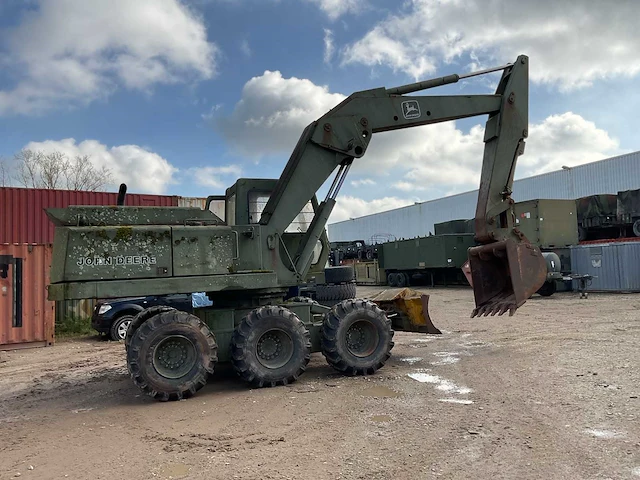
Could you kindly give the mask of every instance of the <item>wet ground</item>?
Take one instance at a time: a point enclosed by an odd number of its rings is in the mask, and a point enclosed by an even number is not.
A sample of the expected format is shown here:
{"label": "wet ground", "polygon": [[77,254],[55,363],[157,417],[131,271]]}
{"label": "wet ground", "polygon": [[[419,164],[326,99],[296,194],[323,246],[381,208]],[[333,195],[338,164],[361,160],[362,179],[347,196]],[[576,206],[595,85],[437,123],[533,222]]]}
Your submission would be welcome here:
{"label": "wet ground", "polygon": [[[122,344],[91,338],[60,342],[54,347],[0,353],[0,479],[19,477],[37,479],[180,479],[427,479],[431,478],[606,479],[640,479],[640,295],[591,294],[586,300],[573,293],[559,293],[549,298],[533,297],[512,317],[468,318],[474,304],[471,289],[428,289],[432,319],[444,332],[442,336],[396,333],[392,359],[373,377],[344,378],[328,367],[321,354],[314,354],[308,371],[292,386],[250,390],[229,368],[220,368],[202,391],[190,400],[161,404],[141,394],[128,378]],[[360,296],[372,295],[378,288],[359,288]]]}

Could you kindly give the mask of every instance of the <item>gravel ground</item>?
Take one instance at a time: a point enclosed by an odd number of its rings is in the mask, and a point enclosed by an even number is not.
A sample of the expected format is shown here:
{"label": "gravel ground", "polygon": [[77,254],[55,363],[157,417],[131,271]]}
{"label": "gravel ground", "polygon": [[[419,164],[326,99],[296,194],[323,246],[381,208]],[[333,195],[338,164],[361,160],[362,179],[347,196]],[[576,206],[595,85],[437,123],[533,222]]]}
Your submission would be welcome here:
{"label": "gravel ground", "polygon": [[[396,332],[393,354],[387,365],[372,377],[344,378],[327,366],[321,354],[314,354],[308,372],[294,385],[268,389],[248,389],[229,368],[220,367],[203,390],[190,400],[161,404],[141,394],[128,378],[122,344],[92,338],[60,342],[54,347],[0,353],[0,478],[85,479],[373,479],[485,478],[532,479],[640,479],[640,376],[638,365],[640,338],[640,295],[592,294],[585,300],[572,293],[559,293],[549,298],[533,297],[512,317],[468,318],[474,304],[471,289],[429,289],[431,317],[444,332],[440,337]],[[358,295],[368,297],[380,289],[362,287]]]}

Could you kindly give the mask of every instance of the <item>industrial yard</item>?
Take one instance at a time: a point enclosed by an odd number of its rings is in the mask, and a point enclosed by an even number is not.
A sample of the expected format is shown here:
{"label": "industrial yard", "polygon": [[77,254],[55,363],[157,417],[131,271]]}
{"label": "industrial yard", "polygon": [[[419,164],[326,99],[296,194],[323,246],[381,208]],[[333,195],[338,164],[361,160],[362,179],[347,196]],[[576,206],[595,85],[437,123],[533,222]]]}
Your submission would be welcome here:
{"label": "industrial yard", "polygon": [[[369,377],[343,377],[330,368],[320,354],[314,354],[307,372],[291,386],[251,390],[228,368],[218,370],[198,395],[186,401],[162,403],[150,399],[131,383],[126,367],[123,344],[93,337],[59,341],[54,348],[0,351],[0,478],[75,479],[133,478],[138,479],[202,478],[213,479],[336,479],[513,478],[640,479],[640,375],[637,371],[639,294],[593,294],[582,300],[576,292],[561,292],[546,298],[535,295],[514,316],[468,318],[474,304],[471,288],[423,289],[430,295],[431,318],[443,332],[442,336],[397,332],[391,358],[385,367]],[[371,296],[384,287],[358,287],[358,296]]]}

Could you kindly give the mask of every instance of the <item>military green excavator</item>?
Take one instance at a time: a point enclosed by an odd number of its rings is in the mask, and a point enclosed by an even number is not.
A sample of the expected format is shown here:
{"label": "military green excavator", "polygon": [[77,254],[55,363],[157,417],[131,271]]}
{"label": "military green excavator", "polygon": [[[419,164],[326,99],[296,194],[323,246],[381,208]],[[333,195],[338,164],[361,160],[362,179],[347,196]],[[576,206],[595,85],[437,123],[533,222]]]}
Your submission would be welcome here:
{"label": "military green excavator", "polygon": [[[79,206],[47,211],[56,226],[48,299],[116,298],[121,296],[205,292],[213,303],[191,314],[166,307],[153,307],[138,314],[129,326],[125,342],[128,368],[135,384],[154,398],[164,401],[190,397],[204,386],[216,363],[230,361],[240,377],[258,388],[292,383],[305,371],[312,352],[322,352],[330,366],[347,375],[374,374],[389,358],[395,330],[429,331],[427,304],[408,301],[406,293],[384,295],[380,301],[350,298],[329,307],[300,298],[288,299],[291,288],[306,283],[310,272],[323,272],[329,252],[325,226],[353,161],[362,161],[375,133],[488,114],[475,225],[478,246],[468,250],[475,302],[472,316],[512,314],[545,282],[546,266],[540,251],[515,227],[511,192],[517,158],[523,153],[528,124],[528,56],[519,56],[514,63],[464,75],[452,75],[393,88],[379,88],[356,92],[305,128],[279,179],[240,179],[221,196],[209,201],[225,201],[224,220],[207,209],[163,207]],[[475,95],[410,96],[406,94],[457,82],[463,78],[502,70],[495,94]],[[333,174],[333,181],[321,203],[315,195]],[[400,305],[393,314],[393,302]]]}

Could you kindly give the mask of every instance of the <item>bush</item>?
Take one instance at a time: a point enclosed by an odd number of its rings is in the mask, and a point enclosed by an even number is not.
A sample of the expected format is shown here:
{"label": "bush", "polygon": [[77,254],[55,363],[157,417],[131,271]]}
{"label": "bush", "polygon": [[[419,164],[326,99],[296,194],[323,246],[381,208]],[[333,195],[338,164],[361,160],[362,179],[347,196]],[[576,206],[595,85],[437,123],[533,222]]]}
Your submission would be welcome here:
{"label": "bush", "polygon": [[56,338],[57,337],[81,336],[95,334],[96,332],[91,327],[91,317],[82,317],[74,315],[69,315],[64,317],[64,319],[56,322],[55,329]]}

